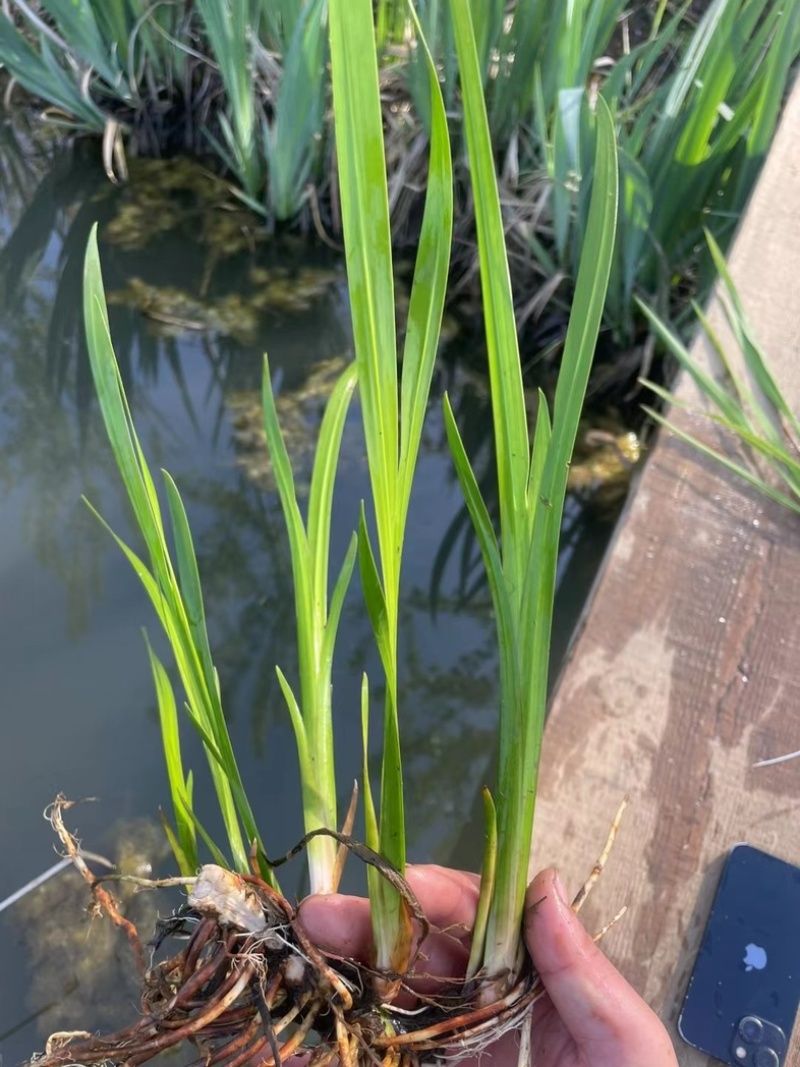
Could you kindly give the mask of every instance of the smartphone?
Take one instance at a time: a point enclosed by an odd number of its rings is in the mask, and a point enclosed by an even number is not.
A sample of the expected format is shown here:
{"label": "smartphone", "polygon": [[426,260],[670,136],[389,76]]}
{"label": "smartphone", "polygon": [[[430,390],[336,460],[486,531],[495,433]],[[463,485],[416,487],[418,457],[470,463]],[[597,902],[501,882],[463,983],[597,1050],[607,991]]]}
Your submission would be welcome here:
{"label": "smartphone", "polygon": [[679,1035],[689,1044],[733,1067],[783,1067],[800,999],[800,868],[743,843],[734,847],[727,858],[678,1022]]}

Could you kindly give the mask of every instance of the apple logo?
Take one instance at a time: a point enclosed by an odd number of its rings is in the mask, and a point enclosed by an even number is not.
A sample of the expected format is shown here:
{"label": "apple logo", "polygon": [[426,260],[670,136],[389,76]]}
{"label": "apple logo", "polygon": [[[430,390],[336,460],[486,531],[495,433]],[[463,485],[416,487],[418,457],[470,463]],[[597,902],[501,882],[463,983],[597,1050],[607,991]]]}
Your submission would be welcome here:
{"label": "apple logo", "polygon": [[766,967],[767,961],[767,954],[763,947],[750,943],[745,946],[745,954],[744,958],[745,970],[749,972],[755,969],[762,970]]}

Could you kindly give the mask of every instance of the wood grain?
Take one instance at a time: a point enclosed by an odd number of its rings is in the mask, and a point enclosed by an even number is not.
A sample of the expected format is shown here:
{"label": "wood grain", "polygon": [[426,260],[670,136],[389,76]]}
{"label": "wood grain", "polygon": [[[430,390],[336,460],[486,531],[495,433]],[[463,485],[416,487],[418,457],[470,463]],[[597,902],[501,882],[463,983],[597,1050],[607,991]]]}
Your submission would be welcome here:
{"label": "wood grain", "polygon": [[[531,869],[556,862],[571,887],[578,888],[601,847],[620,798],[628,792],[632,800],[609,865],[584,913],[588,925],[599,927],[626,902],[629,914],[609,935],[605,950],[672,1028],[681,1067],[699,1067],[716,1062],[682,1044],[674,1026],[725,854],[743,840],[800,864],[800,760],[757,770],[755,761],[800,748],[800,520],[739,484],[718,467],[667,434],[661,434],[632,497],[557,690],[546,732]],[[795,87],[729,262],[774,372],[796,409],[800,409],[800,152],[800,84]],[[734,447],[700,417],[675,411],[675,420],[721,448]],[[789,1067],[800,1067],[800,1026],[786,1062]],[[696,401],[689,383],[682,381],[679,393]],[[721,326],[721,310],[712,305],[711,320]]]}

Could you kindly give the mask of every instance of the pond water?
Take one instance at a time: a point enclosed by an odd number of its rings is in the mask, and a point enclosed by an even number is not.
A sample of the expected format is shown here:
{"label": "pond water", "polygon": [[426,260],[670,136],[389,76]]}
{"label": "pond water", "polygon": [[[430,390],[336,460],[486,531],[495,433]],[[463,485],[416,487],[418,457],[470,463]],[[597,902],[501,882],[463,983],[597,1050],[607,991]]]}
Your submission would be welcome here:
{"label": "pond water", "polygon": [[[294,742],[273,666],[294,672],[294,629],[288,547],[259,432],[258,403],[263,351],[269,353],[282,418],[299,475],[307,474],[314,435],[333,375],[352,354],[346,283],[341,255],[319,243],[269,240],[204,177],[179,175],[180,168],[139,164],[132,187],[118,190],[105,181],[93,147],[67,147],[20,135],[6,123],[0,150],[0,653],[3,716],[0,725],[0,902],[58,860],[42,811],[59,791],[72,798],[97,797],[67,813],[87,848],[136,865],[170,868],[157,816],[170,802],[142,626],[165,654],[148,601],[126,561],[80,498],[85,495],[119,533],[136,542],[95,401],[81,332],[81,265],[89,228],[98,221],[112,332],[138,430],[152,466],[170,470],[184,495],[196,542],[215,659],[239,765],[271,854],[285,852],[302,834]],[[481,830],[473,815],[480,787],[491,778],[497,690],[493,624],[474,544],[464,536],[463,511],[442,431],[441,395],[448,388],[469,448],[490,468],[488,403],[479,356],[457,337],[442,348],[409,519],[401,626],[401,712],[410,859],[478,866]],[[134,990],[126,984],[125,951],[100,923],[86,919],[84,890],[69,871],[0,912],[0,1048],[5,1066],[24,1060],[55,1030],[112,1023],[112,1003],[134,1010]],[[357,587],[345,606],[334,676],[338,771],[344,804],[360,763],[358,693],[361,670],[371,673],[377,710],[380,671]],[[562,561],[555,657],[561,657],[613,527],[612,515],[586,512],[571,501]],[[347,425],[336,499],[333,559],[342,558],[367,484],[356,405]],[[197,742],[186,731],[187,761],[196,767],[200,819],[217,829]],[[168,902],[136,898],[143,930]],[[288,892],[303,892],[300,867],[282,881]],[[372,738],[377,770],[378,726]]]}

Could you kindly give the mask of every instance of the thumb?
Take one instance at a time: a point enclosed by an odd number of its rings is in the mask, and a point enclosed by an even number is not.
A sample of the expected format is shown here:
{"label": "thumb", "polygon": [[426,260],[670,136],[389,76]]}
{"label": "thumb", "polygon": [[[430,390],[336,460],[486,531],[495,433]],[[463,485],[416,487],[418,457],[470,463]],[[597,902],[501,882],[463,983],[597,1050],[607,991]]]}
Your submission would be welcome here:
{"label": "thumb", "polygon": [[[528,888],[524,921],[525,940],[536,970],[563,1024],[579,1049],[596,1056],[604,1052],[619,1066],[638,1063],[675,1064],[666,1032],[657,1017],[598,948],[571,909],[564,886],[556,870],[551,868],[538,875]],[[664,1059],[654,1058],[654,1051],[663,1050]]]}

